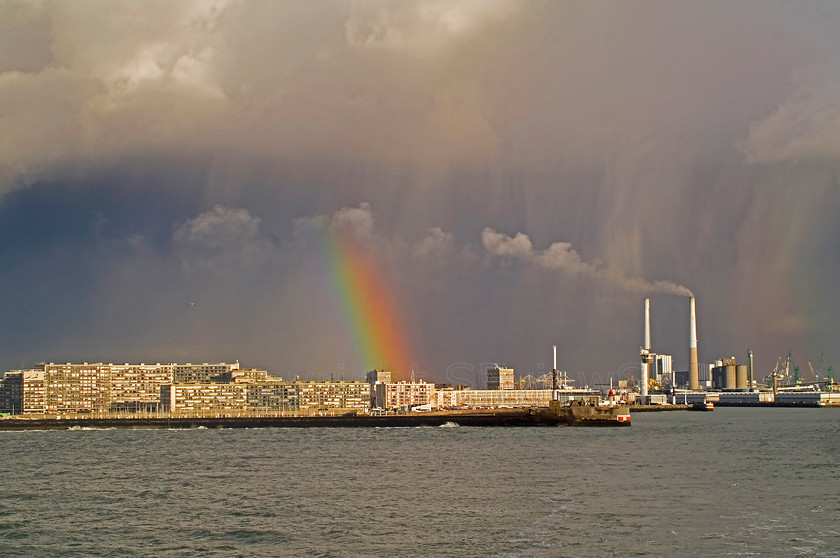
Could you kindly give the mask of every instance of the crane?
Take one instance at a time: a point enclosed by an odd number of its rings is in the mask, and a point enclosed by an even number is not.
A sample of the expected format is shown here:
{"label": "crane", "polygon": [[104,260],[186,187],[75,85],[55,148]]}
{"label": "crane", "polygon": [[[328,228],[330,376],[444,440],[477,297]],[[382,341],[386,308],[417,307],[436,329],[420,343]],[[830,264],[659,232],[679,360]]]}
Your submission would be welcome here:
{"label": "crane", "polygon": [[832,367],[828,365],[824,352],[821,352],[821,359],[827,379],[829,386],[829,390],[833,389],[833,371]]}

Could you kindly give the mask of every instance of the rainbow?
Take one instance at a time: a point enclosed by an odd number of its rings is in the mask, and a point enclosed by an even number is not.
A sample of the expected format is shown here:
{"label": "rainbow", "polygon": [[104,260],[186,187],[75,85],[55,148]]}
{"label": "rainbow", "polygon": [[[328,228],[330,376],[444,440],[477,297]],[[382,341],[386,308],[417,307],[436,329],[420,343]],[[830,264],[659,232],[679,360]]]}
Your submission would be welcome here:
{"label": "rainbow", "polygon": [[341,307],[345,328],[352,339],[357,351],[358,363],[364,370],[385,369],[395,372],[395,376],[408,375],[412,368],[412,358],[404,327],[391,289],[378,263],[352,232],[327,226],[324,235],[325,251],[328,261],[327,266],[334,294]]}

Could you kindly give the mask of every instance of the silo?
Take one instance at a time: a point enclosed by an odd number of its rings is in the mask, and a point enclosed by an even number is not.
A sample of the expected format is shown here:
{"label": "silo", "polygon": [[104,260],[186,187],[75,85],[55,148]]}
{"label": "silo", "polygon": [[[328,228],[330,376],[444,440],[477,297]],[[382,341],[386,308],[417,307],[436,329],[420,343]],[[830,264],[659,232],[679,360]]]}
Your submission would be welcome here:
{"label": "silo", "polygon": [[724,389],[736,389],[737,382],[736,381],[736,365],[726,365]]}
{"label": "silo", "polygon": [[747,365],[736,365],[736,389],[745,390],[749,388],[748,373],[748,369]]}

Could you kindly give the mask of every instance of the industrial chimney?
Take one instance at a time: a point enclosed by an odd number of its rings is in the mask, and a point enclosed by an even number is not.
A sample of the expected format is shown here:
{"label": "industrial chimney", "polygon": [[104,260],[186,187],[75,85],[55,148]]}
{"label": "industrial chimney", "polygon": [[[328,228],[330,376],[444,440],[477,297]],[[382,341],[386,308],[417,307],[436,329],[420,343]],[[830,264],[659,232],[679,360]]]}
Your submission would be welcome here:
{"label": "industrial chimney", "polygon": [[645,297],[644,304],[645,317],[644,344],[641,353],[642,360],[641,361],[640,388],[640,395],[645,399],[648,395],[649,372],[650,356],[650,299]]}
{"label": "industrial chimney", "polygon": [[697,341],[696,318],[695,299],[692,295],[690,299],[690,332],[689,375],[689,390],[700,390],[699,379]]}

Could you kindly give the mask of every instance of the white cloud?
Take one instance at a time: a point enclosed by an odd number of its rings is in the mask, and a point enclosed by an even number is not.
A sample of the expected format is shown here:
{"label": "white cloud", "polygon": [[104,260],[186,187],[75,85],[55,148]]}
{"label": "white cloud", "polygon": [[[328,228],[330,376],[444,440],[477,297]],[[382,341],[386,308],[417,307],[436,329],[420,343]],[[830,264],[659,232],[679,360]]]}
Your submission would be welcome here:
{"label": "white cloud", "polygon": [[554,243],[542,251],[535,250],[528,235],[519,232],[513,237],[499,233],[491,228],[485,228],[482,232],[482,242],[486,250],[491,256],[516,259],[528,264],[551,270],[561,270],[572,276],[582,276],[606,280],[624,290],[642,293],[662,293],[683,296],[691,296],[691,290],[672,281],[662,280],[647,281],[642,279],[626,276],[622,270],[615,268],[609,268],[597,260],[589,262],[583,261],[579,253],[573,249],[571,243],[561,242]]}
{"label": "white cloud", "polygon": [[520,232],[513,237],[508,236],[497,232],[491,228],[484,228],[481,234],[482,242],[486,250],[491,254],[497,256],[505,257],[509,256],[529,259],[534,257],[533,246],[528,235]]}
{"label": "white cloud", "polygon": [[256,265],[263,264],[270,255],[271,243],[260,232],[260,219],[251,215],[247,210],[231,208],[217,205],[213,209],[183,223],[174,230],[172,240],[176,253],[189,271],[198,268],[205,271],[215,268],[233,268],[239,271],[251,269]]}

